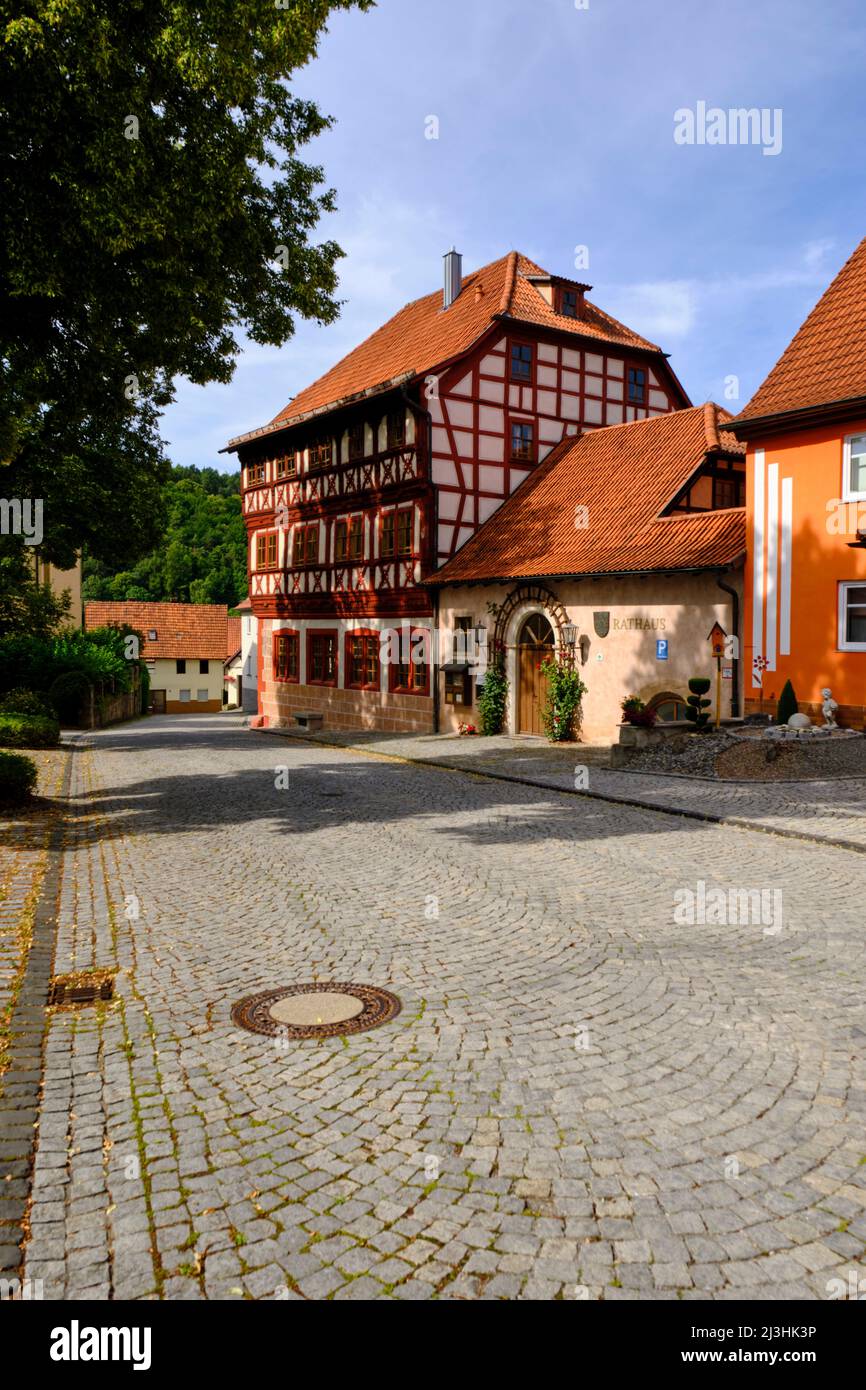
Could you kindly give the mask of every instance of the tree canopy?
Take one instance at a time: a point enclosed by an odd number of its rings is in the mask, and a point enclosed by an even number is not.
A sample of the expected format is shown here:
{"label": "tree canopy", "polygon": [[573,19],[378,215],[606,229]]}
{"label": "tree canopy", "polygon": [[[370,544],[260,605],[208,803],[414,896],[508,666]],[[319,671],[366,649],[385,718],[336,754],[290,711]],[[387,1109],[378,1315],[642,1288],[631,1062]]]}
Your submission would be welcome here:
{"label": "tree canopy", "polygon": [[298,159],[298,150],[329,123],[313,102],[294,96],[288,80],[313,54],[331,11],[368,7],[372,0],[200,0],[193,6],[166,0],[0,0],[0,492],[45,500],[44,557],[67,568],[81,546],[111,567],[148,553],[164,524],[159,504],[167,472],[157,422],[178,374],[200,384],[231,379],[240,331],[259,344],[281,344],[291,336],[297,317],[328,323],[336,317],[336,243],[312,240],[320,217],[335,205],[320,168]]}
{"label": "tree canopy", "polygon": [[167,519],[165,529],[154,549],[131,566],[113,567],[84,555],[82,596],[85,601],[110,600],[172,601],[236,605],[247,593],[246,534],[242,517],[239,490],[239,473],[223,474],[214,469],[175,466],[163,490],[161,505]]}

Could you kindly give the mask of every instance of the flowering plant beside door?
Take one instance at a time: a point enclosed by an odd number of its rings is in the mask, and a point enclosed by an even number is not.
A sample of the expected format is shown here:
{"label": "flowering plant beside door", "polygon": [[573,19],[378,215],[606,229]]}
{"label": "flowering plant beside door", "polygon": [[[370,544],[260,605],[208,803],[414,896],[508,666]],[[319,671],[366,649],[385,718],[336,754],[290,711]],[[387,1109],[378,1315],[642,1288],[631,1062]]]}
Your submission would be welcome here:
{"label": "flowering plant beside door", "polygon": [[577,670],[569,664],[562,664],[553,656],[543,662],[541,668],[548,681],[547,697],[541,713],[542,724],[550,741],[570,741],[575,738],[580,721],[582,699],[587,689]]}

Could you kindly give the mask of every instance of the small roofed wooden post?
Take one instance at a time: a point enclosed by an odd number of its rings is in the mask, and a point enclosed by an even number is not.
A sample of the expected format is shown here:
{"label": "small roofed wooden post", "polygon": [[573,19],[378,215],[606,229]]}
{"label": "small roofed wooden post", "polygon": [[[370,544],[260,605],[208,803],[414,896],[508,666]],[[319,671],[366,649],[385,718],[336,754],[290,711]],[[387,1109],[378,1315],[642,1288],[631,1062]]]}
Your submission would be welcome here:
{"label": "small roofed wooden post", "polygon": [[716,696],[716,713],[715,724],[718,729],[721,719],[721,678],[722,660],[725,655],[727,634],[717,621],[708,635],[708,640],[711,645],[711,652],[717,663]]}

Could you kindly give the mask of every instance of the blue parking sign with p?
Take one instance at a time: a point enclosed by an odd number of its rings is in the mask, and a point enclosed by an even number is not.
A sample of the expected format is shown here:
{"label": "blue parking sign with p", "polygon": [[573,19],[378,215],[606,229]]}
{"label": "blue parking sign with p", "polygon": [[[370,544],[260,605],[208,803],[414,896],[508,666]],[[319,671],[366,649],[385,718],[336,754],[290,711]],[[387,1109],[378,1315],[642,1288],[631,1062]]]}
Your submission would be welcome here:
{"label": "blue parking sign with p", "polygon": [[668,660],[669,651],[668,650],[668,639],[656,639],[656,660]]}

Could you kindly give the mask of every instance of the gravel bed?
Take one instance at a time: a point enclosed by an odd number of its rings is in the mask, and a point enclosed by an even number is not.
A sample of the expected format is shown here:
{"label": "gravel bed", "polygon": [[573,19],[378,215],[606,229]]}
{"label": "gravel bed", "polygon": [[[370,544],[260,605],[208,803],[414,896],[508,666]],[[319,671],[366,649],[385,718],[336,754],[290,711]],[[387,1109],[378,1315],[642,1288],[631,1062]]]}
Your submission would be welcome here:
{"label": "gravel bed", "polygon": [[814,743],[805,741],[775,742],[759,737],[742,737],[720,731],[705,735],[684,734],[671,736],[659,744],[633,751],[626,769],[661,774],[669,773],[726,780],[784,781],[793,780],[819,780],[836,777],[866,776],[866,738],[829,739]]}

